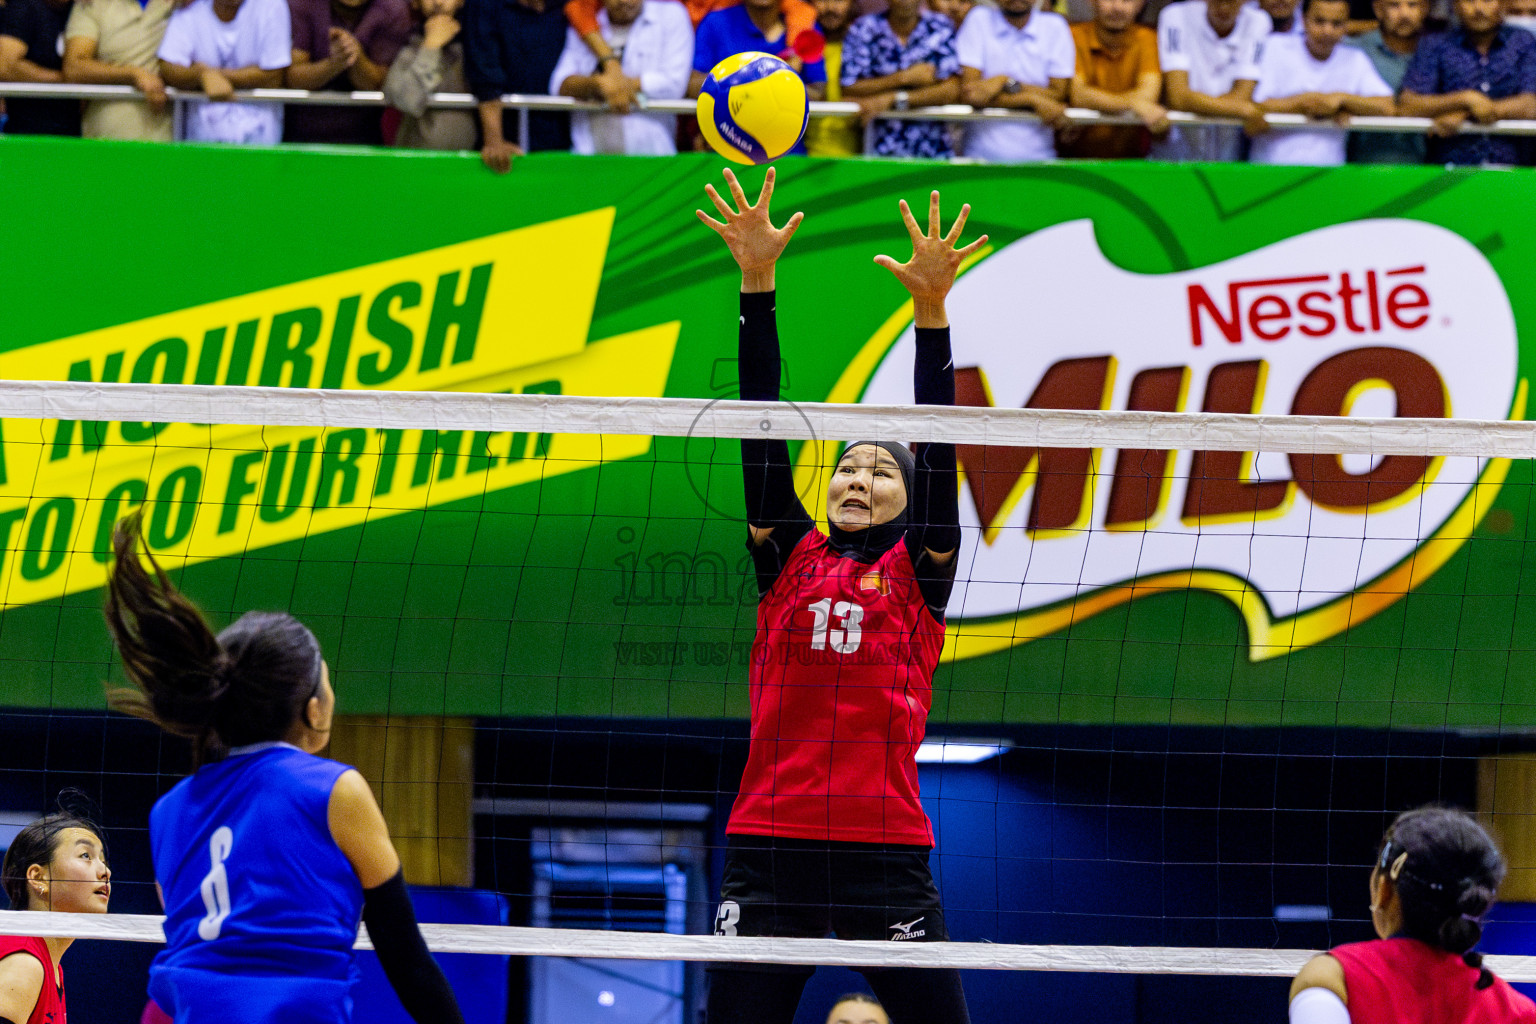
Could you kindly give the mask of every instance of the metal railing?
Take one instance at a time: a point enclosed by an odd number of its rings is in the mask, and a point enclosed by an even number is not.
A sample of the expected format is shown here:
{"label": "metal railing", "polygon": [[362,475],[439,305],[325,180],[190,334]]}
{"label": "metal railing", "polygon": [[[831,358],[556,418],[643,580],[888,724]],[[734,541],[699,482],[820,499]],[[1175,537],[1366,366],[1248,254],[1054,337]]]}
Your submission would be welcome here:
{"label": "metal railing", "polygon": [[[382,91],[327,92],[285,89],[236,90],[235,102],[278,102],[289,105],[334,106],[385,106]],[[0,97],[33,98],[143,100],[143,94],[130,86],[66,84],[0,83]],[[912,109],[883,119],[922,120],[961,123],[999,121],[1041,123],[1033,112],[953,104]],[[562,96],[511,94],[501,97],[504,107],[519,111],[521,142],[527,143],[527,113],[536,111],[565,112],[581,111],[605,112],[605,104]],[[1425,134],[1435,125],[1431,119],[1411,117],[1350,116],[1343,125],[1351,132]],[[1459,133],[1510,136],[1536,136],[1536,120],[1506,120],[1484,125],[1469,121],[1462,124]],[[1141,125],[1134,114],[1113,115],[1081,108],[1068,108],[1065,118],[1074,125]],[[1272,130],[1289,131],[1341,126],[1334,120],[1312,120],[1303,115],[1271,113],[1265,117]],[[474,109],[479,101],[469,93],[435,93],[427,106],[433,109]],[[1167,118],[1175,125],[1241,125],[1241,120],[1170,111]],[[860,107],[854,102],[810,102],[810,117],[858,115]],[[694,116],[696,100],[649,100],[644,109],[650,112]],[[203,98],[200,92],[167,89],[168,96],[177,103]]]}

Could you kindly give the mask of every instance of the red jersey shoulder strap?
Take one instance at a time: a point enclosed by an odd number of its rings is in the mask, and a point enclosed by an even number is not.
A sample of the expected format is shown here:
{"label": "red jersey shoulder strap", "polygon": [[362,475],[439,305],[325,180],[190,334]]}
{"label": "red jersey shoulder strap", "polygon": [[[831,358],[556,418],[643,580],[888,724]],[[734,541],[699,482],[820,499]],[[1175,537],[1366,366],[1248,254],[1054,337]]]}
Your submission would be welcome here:
{"label": "red jersey shoulder strap", "polygon": [[56,976],[55,966],[45,940],[37,937],[0,935],[0,960],[18,953],[30,954],[41,962],[47,974]]}
{"label": "red jersey shoulder strap", "polygon": [[0,960],[19,954],[30,955],[41,963],[44,973],[44,982],[38,994],[32,1013],[28,1019],[28,1024],[63,1024],[63,983],[62,972],[55,963],[44,939],[30,936],[0,936]]}

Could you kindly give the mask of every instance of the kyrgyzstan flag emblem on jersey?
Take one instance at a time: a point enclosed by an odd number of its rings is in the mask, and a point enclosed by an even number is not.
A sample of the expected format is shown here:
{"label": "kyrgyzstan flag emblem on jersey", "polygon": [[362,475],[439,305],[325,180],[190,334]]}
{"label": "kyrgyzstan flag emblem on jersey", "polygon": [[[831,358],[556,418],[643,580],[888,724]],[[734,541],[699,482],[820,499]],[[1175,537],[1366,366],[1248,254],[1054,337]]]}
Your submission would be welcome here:
{"label": "kyrgyzstan flag emblem on jersey", "polygon": [[883,596],[887,596],[889,592],[889,585],[887,580],[877,568],[859,578],[858,585],[860,591],[874,591]]}

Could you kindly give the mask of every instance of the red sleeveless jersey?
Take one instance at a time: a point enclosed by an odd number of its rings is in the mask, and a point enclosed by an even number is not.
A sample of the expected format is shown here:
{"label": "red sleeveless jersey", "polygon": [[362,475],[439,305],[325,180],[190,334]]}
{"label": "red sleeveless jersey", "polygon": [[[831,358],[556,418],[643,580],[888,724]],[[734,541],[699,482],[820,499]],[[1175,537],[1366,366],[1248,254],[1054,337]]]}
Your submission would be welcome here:
{"label": "red sleeveless jersey", "polygon": [[1536,1024],[1536,1004],[1498,977],[1489,988],[1478,990],[1474,986],[1480,974],[1458,956],[1413,939],[1394,938],[1339,946],[1329,952],[1343,967],[1351,1024]]}
{"label": "red sleeveless jersey", "polygon": [[923,600],[904,540],[871,563],[860,563],[829,550],[827,536],[815,528],[799,541],[772,587],[759,603],[750,670],[751,736],[748,761],[726,832],[814,840],[933,845],[932,829],[920,802],[915,754],[924,736],[932,698],[932,677],[942,649],[944,629]]}
{"label": "red sleeveless jersey", "polygon": [[40,938],[16,936],[0,936],[0,960],[15,954],[29,954],[41,962],[44,970],[44,980],[34,1009],[24,1024],[66,1024],[67,1018],[61,968],[57,969],[44,940]]}

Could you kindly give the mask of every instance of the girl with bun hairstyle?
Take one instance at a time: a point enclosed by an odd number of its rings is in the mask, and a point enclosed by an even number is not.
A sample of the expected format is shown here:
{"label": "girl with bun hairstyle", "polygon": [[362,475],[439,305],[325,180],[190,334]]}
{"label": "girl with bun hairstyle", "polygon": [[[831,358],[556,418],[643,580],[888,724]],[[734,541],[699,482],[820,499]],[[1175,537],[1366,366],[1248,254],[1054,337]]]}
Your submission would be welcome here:
{"label": "girl with bun hairstyle", "polygon": [[1490,972],[1474,949],[1507,867],[1490,835],[1470,815],[1448,808],[1424,807],[1401,814],[1386,831],[1370,877],[1372,922],[1380,939],[1340,946],[1309,961],[1291,984],[1290,1024],[1536,1024],[1536,1004]]}

